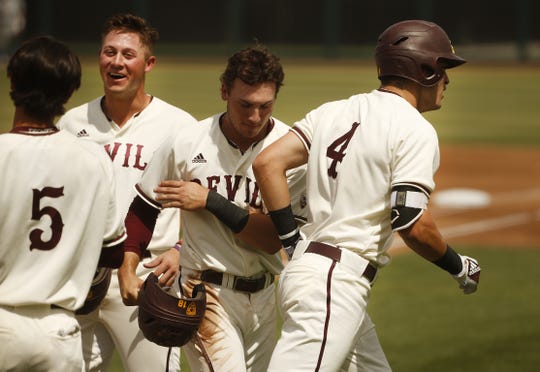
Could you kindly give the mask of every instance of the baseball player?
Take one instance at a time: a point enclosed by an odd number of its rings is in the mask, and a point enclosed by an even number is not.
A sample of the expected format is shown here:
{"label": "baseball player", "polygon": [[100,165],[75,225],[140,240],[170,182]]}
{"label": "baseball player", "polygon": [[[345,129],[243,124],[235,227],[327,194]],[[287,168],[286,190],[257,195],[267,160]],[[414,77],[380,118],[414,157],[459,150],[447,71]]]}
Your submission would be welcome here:
{"label": "baseball player", "polygon": [[[466,294],[475,292],[481,271],[476,260],[458,254],[445,242],[427,208],[429,197],[434,188],[433,176],[439,165],[439,151],[436,131],[420,113],[440,108],[444,90],[449,82],[446,69],[461,65],[466,61],[455,54],[447,34],[437,24],[416,20],[395,23],[380,35],[376,49],[376,60],[381,87],[369,93],[355,95],[347,99],[323,104],[294,124],[290,132],[260,154],[253,166],[260,189],[284,245],[296,247],[293,257],[281,275],[278,297],[284,321],[282,333],[271,359],[268,371],[389,371],[390,367],[382,350],[372,323],[366,311],[370,290],[378,270],[390,262],[388,251],[394,231],[398,232],[412,250],[450,273]],[[299,234],[291,214],[284,170],[307,162],[308,221]]]}
{"label": "baseball player", "polygon": [[[59,121],[58,127],[69,131],[81,138],[101,144],[105,149],[113,163],[117,180],[117,199],[124,217],[135,194],[133,186],[138,182],[153,153],[167,137],[173,136],[184,125],[197,123],[193,117],[184,111],[146,93],[144,84],[146,74],[152,70],[157,60],[153,53],[153,46],[158,37],[157,31],[149,26],[144,19],[128,14],[113,15],[106,23],[102,35],[102,44],[99,57],[100,72],[105,92],[103,96],[67,112]],[[126,307],[122,302],[116,273],[114,272],[107,296],[97,310],[87,315],[79,317],[83,330],[84,351],[87,371],[105,370],[116,347],[125,369],[131,371],[169,371],[179,369],[179,348],[164,348],[146,340],[139,330],[136,307]],[[141,282],[151,270],[159,276],[161,285],[170,285],[179,270],[179,253],[173,247],[179,238],[180,219],[178,210],[170,209],[160,214],[147,254],[135,270]]]}
{"label": "baseball player", "polygon": [[64,112],[64,105],[80,85],[81,67],[78,59],[65,45],[50,37],[42,36],[27,40],[8,61],[7,72],[11,85],[10,95],[15,106],[12,132],[0,135],[0,171],[1,177],[0,208],[0,332],[0,371],[81,371],[83,364],[80,327],[73,312],[83,305],[97,267],[119,267],[122,262],[125,233],[123,218],[116,205],[114,176],[111,163],[100,146],[82,141],[71,134],[54,128],[54,119]]}
{"label": "baseball player", "polygon": [[[181,133],[158,149],[137,186],[138,194],[129,210],[126,222],[128,237],[125,261],[136,260],[141,253],[137,251],[149,238],[142,233],[148,225],[147,235],[151,233],[151,219],[164,207],[182,207],[183,243],[181,257],[181,274],[182,290],[190,296],[193,287],[203,281],[208,296],[205,317],[196,336],[182,348],[193,371],[265,371],[276,340],[275,277],[282,270],[281,245],[270,218],[262,212],[262,202],[251,168],[252,161],[261,150],[288,132],[289,127],[272,116],[275,101],[284,77],[283,70],[278,58],[261,45],[256,45],[232,54],[221,78],[221,96],[227,105],[227,110],[203,120],[197,128],[190,128],[189,133]],[[298,218],[305,217],[305,200],[302,196],[305,189],[305,166],[287,172],[287,178],[293,199],[293,206]]]}

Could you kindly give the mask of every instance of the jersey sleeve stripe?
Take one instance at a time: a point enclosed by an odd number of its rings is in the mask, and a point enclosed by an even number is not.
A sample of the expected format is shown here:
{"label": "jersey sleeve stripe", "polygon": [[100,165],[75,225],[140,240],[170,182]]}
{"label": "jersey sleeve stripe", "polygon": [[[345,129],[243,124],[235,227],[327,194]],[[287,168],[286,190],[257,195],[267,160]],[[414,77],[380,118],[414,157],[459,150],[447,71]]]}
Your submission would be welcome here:
{"label": "jersey sleeve stripe", "polygon": [[296,127],[292,127],[294,128],[291,128],[291,131],[297,135],[304,144],[304,145],[309,152],[311,146],[311,142],[308,138],[302,131],[302,130]]}
{"label": "jersey sleeve stripe", "polygon": [[139,185],[140,184],[136,184],[135,187],[137,194],[147,203],[153,207],[161,210],[162,208],[161,204],[154,200],[145,193]]}
{"label": "jersey sleeve stripe", "polygon": [[118,236],[110,239],[104,240],[102,246],[104,247],[108,247],[115,246],[126,240],[127,236],[127,235],[124,229],[121,235]]}

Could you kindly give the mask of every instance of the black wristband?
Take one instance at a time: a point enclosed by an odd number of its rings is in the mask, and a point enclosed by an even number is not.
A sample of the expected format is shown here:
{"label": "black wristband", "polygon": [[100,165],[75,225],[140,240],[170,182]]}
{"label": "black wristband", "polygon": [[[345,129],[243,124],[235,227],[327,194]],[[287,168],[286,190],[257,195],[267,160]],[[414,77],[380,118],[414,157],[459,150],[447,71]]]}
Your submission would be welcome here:
{"label": "black wristband", "polygon": [[268,212],[275,226],[283,246],[286,247],[296,244],[300,236],[298,227],[292,211],[291,205],[286,207],[278,210]]}
{"label": "black wristband", "polygon": [[441,258],[437,259],[433,263],[453,275],[460,273],[462,269],[462,261],[459,255],[448,245],[446,251]]}
{"label": "black wristband", "polygon": [[206,209],[212,213],[235,233],[239,233],[247,224],[249,216],[249,212],[246,210],[229,201],[224,197],[218,193],[212,190],[210,190],[207,197],[206,204]]}

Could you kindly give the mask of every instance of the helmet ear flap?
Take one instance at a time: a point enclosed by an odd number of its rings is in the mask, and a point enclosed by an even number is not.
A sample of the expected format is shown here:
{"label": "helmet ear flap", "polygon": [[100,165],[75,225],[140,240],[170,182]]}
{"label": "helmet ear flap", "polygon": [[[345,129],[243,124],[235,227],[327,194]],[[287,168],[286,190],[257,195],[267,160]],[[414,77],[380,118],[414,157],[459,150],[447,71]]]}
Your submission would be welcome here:
{"label": "helmet ear flap", "polygon": [[426,86],[432,86],[436,84],[444,77],[445,71],[443,67],[436,64],[434,66],[427,64],[421,64],[420,68],[422,77],[419,81],[421,85]]}
{"label": "helmet ear flap", "polygon": [[424,79],[429,81],[436,77],[436,74],[433,68],[430,66],[426,64],[422,64],[420,67],[422,75],[423,75]]}

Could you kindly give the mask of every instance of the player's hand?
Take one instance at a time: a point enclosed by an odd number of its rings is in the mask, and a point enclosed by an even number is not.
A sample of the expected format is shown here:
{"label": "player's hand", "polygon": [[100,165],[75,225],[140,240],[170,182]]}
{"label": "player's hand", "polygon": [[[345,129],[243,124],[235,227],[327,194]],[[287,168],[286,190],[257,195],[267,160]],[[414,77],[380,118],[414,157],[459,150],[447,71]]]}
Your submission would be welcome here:
{"label": "player's hand", "polygon": [[460,255],[462,262],[463,267],[461,272],[459,274],[452,276],[459,282],[459,287],[463,290],[464,294],[470,294],[476,291],[479,281],[481,269],[477,261],[473,258],[468,257]]}
{"label": "player's hand", "polygon": [[179,208],[191,211],[204,208],[206,207],[206,202],[209,190],[195,182],[190,182],[174,180],[166,180],[161,182],[154,190],[156,194],[156,200],[160,203],[163,208]]}
{"label": "player's hand", "polygon": [[163,287],[172,287],[173,283],[179,272],[180,264],[180,255],[179,251],[174,248],[172,248],[167,251],[163,253],[151,261],[143,264],[147,268],[155,268],[154,273],[159,279],[158,280],[159,285]]}
{"label": "player's hand", "polygon": [[139,257],[136,253],[130,252],[126,252],[124,256],[124,260],[121,267],[118,270],[118,276],[120,291],[123,303],[127,306],[133,306],[138,305],[138,295],[140,287],[143,285],[143,281],[136,274],[136,268],[139,262]]}

